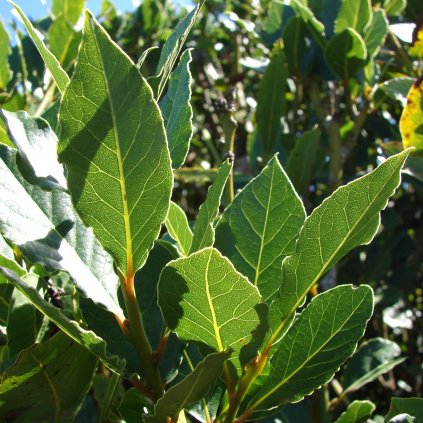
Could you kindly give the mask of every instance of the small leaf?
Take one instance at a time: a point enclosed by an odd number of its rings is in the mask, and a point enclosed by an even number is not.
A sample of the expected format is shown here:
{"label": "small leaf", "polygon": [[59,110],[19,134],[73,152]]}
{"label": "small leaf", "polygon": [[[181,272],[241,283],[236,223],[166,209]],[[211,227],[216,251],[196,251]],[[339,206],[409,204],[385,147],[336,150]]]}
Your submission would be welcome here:
{"label": "small leaf", "polygon": [[7,87],[12,77],[12,73],[10,69],[9,62],[9,57],[11,53],[11,49],[9,43],[9,37],[7,32],[4,26],[2,21],[0,19],[0,92],[7,91]]}
{"label": "small leaf", "polygon": [[377,55],[385,40],[386,36],[388,32],[388,27],[389,23],[383,10],[378,10],[373,13],[373,17],[369,27],[365,33],[364,39],[367,49],[368,55],[368,59],[371,60]]}
{"label": "small leaf", "polygon": [[260,84],[258,95],[256,117],[259,137],[262,144],[265,162],[277,151],[279,139],[282,131],[281,119],[285,111],[286,104],[285,95],[287,84],[288,73],[285,64],[285,56],[282,48],[279,46],[273,50],[270,63],[267,67]]}
{"label": "small leaf", "polygon": [[159,423],[166,422],[169,416],[175,422],[179,414],[186,406],[201,400],[207,393],[212,385],[222,372],[224,363],[230,357],[231,353],[225,352],[209,354],[203,361],[199,363],[193,371],[181,381],[177,384],[173,386],[159,399],[154,408],[154,416],[144,416],[144,422]]}
{"label": "small leaf", "polygon": [[178,25],[173,33],[166,41],[162,49],[156,71],[156,75],[148,79],[148,81],[154,92],[156,99],[159,99],[169,78],[171,72],[190,32],[199,14],[201,8],[205,0],[201,0],[191,12],[187,14],[183,20]]}
{"label": "small leaf", "polygon": [[191,94],[191,84],[192,80],[189,65],[192,59],[190,50],[186,50],[181,56],[180,61],[176,69],[170,76],[168,91],[160,103],[160,108],[163,115],[173,168],[178,168],[182,166],[188,153],[189,147],[193,132],[192,121],[192,108],[190,104]]}
{"label": "small leaf", "polygon": [[359,33],[352,29],[348,28],[333,36],[328,43],[325,52],[325,59],[336,74],[345,80],[347,80],[354,76],[360,67],[363,66],[367,58],[367,52],[365,43]]}
{"label": "small leaf", "polygon": [[367,422],[373,413],[376,408],[375,404],[370,401],[365,400],[363,401],[356,400],[351,403],[348,407],[346,411],[342,413],[340,417],[337,419],[335,423],[362,423]]}
{"label": "small leaf", "polygon": [[26,162],[33,171],[36,178],[40,178],[43,182],[43,185],[48,188],[53,188],[66,189],[66,181],[63,166],[58,162],[56,153],[58,141],[57,137],[46,122],[42,119],[29,116],[26,112],[21,111],[15,113],[0,109],[0,114],[4,119],[8,129],[9,136],[16,146],[23,161]]}
{"label": "small leaf", "polygon": [[299,194],[303,194],[308,187],[312,177],[318,155],[318,151],[320,147],[321,133],[319,129],[316,128],[306,132],[296,140],[295,145],[290,154],[286,166],[286,171],[292,183]]}
{"label": "small leaf", "polygon": [[361,345],[347,364],[343,372],[342,383],[344,389],[344,393],[352,392],[362,387],[388,371],[405,360],[405,358],[397,358],[401,353],[400,347],[394,342],[380,338],[375,338]]}
{"label": "small leaf", "polygon": [[216,246],[224,255],[230,259],[239,272],[248,277],[251,283],[257,287],[266,303],[279,289],[281,274],[281,265],[284,257],[294,252],[297,237],[306,217],[304,208],[301,201],[279,163],[278,159],[274,157],[258,176],[249,182],[226,209],[223,214],[216,229]]}
{"label": "small leaf", "polygon": [[330,380],[345,360],[353,353],[358,341],[364,333],[366,325],[372,314],[373,308],[373,292],[369,286],[354,287],[350,285],[342,285],[315,297],[297,319],[280,342],[276,351],[270,360],[270,373],[268,379],[263,382],[262,388],[250,404],[249,408],[261,410],[281,405],[290,402],[297,402]]}
{"label": "small leaf", "polygon": [[81,15],[84,6],[85,0],[52,0],[52,11],[56,18],[56,21],[62,15],[68,22],[72,24],[76,24]]}
{"label": "small leaf", "polygon": [[[34,288],[29,285],[23,280],[18,277],[15,273],[0,266],[0,273],[7,277],[9,281],[13,283],[16,288],[20,290],[33,305],[36,308],[53,322],[57,326],[71,338],[76,342],[95,355],[111,370],[121,375],[125,362],[115,356],[110,355],[107,351],[106,347],[106,343],[93,332],[84,329],[76,322],[68,318],[57,308],[44,300]],[[34,275],[30,277],[39,278]]]}
{"label": "small leaf", "polygon": [[401,398],[393,397],[391,400],[390,409],[385,419],[386,423],[396,416],[403,414],[408,414],[416,418],[416,423],[423,421],[423,398]]}
{"label": "small leaf", "polygon": [[196,341],[207,345],[217,351],[223,352],[230,349],[234,351],[232,359],[240,370],[239,355],[242,348],[256,341],[255,337],[259,337],[262,333],[254,334],[262,322],[259,291],[246,278],[236,271],[230,261],[213,248],[206,248],[185,258],[180,258],[168,264],[162,271],[158,288],[158,302],[167,325],[173,331],[182,339],[186,341]]}
{"label": "small leaf", "polygon": [[62,131],[59,144],[59,159],[66,165],[68,172],[68,184],[75,207],[86,224],[91,227],[104,248],[111,252],[122,275],[132,275],[143,265],[164,221],[168,211],[173,178],[163,123],[158,106],[153,99],[151,90],[136,67],[87,11],[85,22],[83,40],[73,78],[63,97],[59,119]]}
{"label": "small leaf", "polygon": [[335,33],[340,33],[347,29],[352,29],[361,34],[365,33],[366,30],[372,19],[372,6],[370,0],[343,0],[341,6],[338,16],[335,22]]}
{"label": "small leaf", "polygon": [[184,211],[175,203],[171,201],[169,212],[166,219],[165,224],[170,236],[178,243],[178,246],[182,254],[186,256],[190,251],[193,235],[188,223],[188,221]]}
{"label": "small leaf", "polygon": [[201,205],[199,211],[194,228],[194,230],[190,253],[192,253],[206,247],[210,247],[214,244],[215,236],[214,223],[218,215],[221,198],[229,175],[232,170],[233,163],[228,160],[222,164],[213,183],[209,188],[205,202]]}
{"label": "small leaf", "polygon": [[0,386],[0,414],[5,420],[22,421],[50,421],[55,422],[72,420],[74,414],[88,391],[97,363],[96,357],[80,346],[62,332],[58,332],[55,336],[44,342],[22,352],[15,364],[2,375],[2,382]]}
{"label": "small leaf", "polygon": [[38,50],[53,78],[60,92],[63,94],[70,80],[68,75],[63,69],[53,53],[49,51],[43,41],[42,36],[33,26],[29,19],[25,15],[20,7],[12,1],[8,0],[11,5],[15,8],[21,18],[26,29],[30,37]]}
{"label": "small leaf", "polygon": [[399,126],[402,137],[402,141],[405,148],[412,146],[419,150],[423,150],[423,78],[421,78],[413,84],[409,92],[407,98],[407,103],[402,113]]}
{"label": "small leaf", "polygon": [[296,310],[303,302],[307,294],[313,285],[348,252],[357,246],[370,243],[379,228],[380,222],[380,211],[386,207],[389,198],[394,192],[400,182],[400,171],[409,153],[408,150],[388,159],[372,172],[338,189],[318,207],[313,212],[306,220],[299,237],[296,247],[295,253],[284,260],[282,270],[282,281],[279,300],[279,310],[281,314],[282,322],[279,327],[279,331],[290,321]]}

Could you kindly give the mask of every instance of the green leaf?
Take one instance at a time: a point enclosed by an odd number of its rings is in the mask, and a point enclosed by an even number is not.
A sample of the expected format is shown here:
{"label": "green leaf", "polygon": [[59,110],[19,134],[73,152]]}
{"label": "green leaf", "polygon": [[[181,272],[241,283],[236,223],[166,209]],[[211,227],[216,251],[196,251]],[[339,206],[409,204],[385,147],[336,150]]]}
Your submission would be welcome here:
{"label": "green leaf", "polygon": [[419,150],[423,150],[423,124],[422,120],[423,110],[423,79],[419,79],[414,83],[409,92],[407,98],[407,103],[402,113],[399,125],[404,148],[412,146]]}
{"label": "green leaf", "polygon": [[178,168],[182,166],[188,153],[191,138],[193,133],[192,120],[192,108],[190,104],[191,94],[191,84],[192,80],[189,65],[192,59],[190,50],[186,50],[181,56],[180,61],[176,69],[170,76],[168,91],[160,103],[160,108],[164,119],[172,163],[172,168]]}
{"label": "green leaf", "polygon": [[279,289],[281,274],[282,259],[295,251],[295,243],[306,216],[302,203],[275,156],[258,176],[251,181],[235,198],[235,199],[225,210],[216,229],[216,246],[222,254],[229,258],[239,272],[248,277],[251,283],[257,287],[266,303]]}
{"label": "green leaf", "polygon": [[288,73],[285,64],[285,56],[282,48],[279,46],[273,50],[270,63],[267,67],[260,84],[258,95],[256,117],[259,137],[263,147],[264,159],[266,161],[277,151],[279,139],[282,130],[281,119],[285,111],[286,104],[285,95],[287,84]]}
{"label": "green leaf", "polygon": [[[84,329],[76,322],[66,317],[61,310],[52,305],[43,299],[35,289],[19,277],[13,272],[0,266],[0,273],[7,277],[19,291],[23,293],[32,304],[36,308],[71,338],[76,342],[95,355],[111,370],[120,374],[126,363],[115,356],[110,355],[107,351],[106,347],[106,343],[93,332]],[[28,277],[38,278],[38,276],[32,275]]]}
{"label": "green leaf", "polygon": [[33,26],[29,19],[25,15],[20,7],[12,1],[8,0],[11,5],[15,8],[21,18],[26,29],[30,37],[38,50],[53,78],[60,92],[63,94],[70,80],[69,77],[60,64],[52,52],[50,52],[46,46],[43,41],[43,37]]}
{"label": "green leaf", "polygon": [[69,195],[58,190],[46,191],[38,187],[28,184],[19,173],[16,167],[16,152],[4,146],[0,148],[0,189],[2,193],[2,201],[0,205],[0,232],[9,240],[18,246],[26,258],[33,263],[39,263],[50,271],[65,270],[72,276],[73,280],[82,293],[123,319],[123,313],[118,303],[116,291],[119,283],[117,276],[114,272],[111,258],[102,248],[96,239],[91,229],[86,228],[76,214]]}
{"label": "green leaf", "polygon": [[373,17],[369,27],[366,31],[364,38],[365,43],[367,48],[368,56],[369,60],[373,59],[378,53],[384,42],[388,31],[388,27],[389,23],[383,10],[378,10],[373,13]]}
{"label": "green leaf", "polygon": [[376,338],[362,344],[345,367],[342,379],[342,384],[344,389],[344,393],[352,392],[359,389],[366,384],[374,380],[379,376],[390,370],[397,365],[405,360],[405,358],[397,358],[401,353],[400,347],[394,342],[380,338]]}
{"label": "green leaf", "polygon": [[63,166],[57,161],[57,147],[58,141],[57,137],[44,119],[29,116],[26,112],[20,111],[15,113],[0,109],[0,117],[2,116],[7,126],[9,136],[18,149],[20,158],[29,165],[35,176],[43,181],[43,185],[50,189],[53,188],[66,189],[66,182]]}
{"label": "green leaf", "polygon": [[291,74],[297,75],[301,74],[301,63],[307,48],[306,43],[306,26],[303,19],[298,16],[293,16],[288,21],[285,26],[282,36],[284,47],[284,51],[289,69]]}
{"label": "green leaf", "polygon": [[195,341],[203,343],[217,351],[222,352],[230,349],[234,351],[231,361],[240,369],[239,354],[243,347],[247,349],[249,342],[254,343],[261,333],[256,335],[254,331],[258,330],[262,320],[259,291],[245,277],[236,271],[231,262],[213,248],[206,248],[185,258],[178,259],[168,264],[162,271],[158,287],[158,302],[167,325],[174,332],[184,341]]}
{"label": "green leaf", "polygon": [[316,128],[306,132],[300,137],[296,139],[295,145],[290,154],[286,166],[286,172],[295,188],[299,194],[303,194],[308,187],[314,172],[319,149],[320,148],[321,132],[318,128]]}
{"label": "green leaf", "polygon": [[354,76],[361,66],[363,66],[367,57],[367,52],[365,43],[359,33],[352,29],[348,28],[333,36],[327,45],[325,52],[325,59],[336,74],[345,80],[347,80]]}
{"label": "green leaf", "polygon": [[163,123],[158,106],[153,99],[151,90],[136,67],[117,45],[112,42],[107,33],[87,11],[85,22],[83,40],[73,78],[63,97],[59,119],[62,131],[59,144],[59,159],[66,165],[68,172],[68,184],[75,207],[86,224],[91,227],[104,248],[111,252],[117,263],[118,270],[124,275],[133,275],[144,263],[168,211],[173,178]]}
{"label": "green leaf", "polygon": [[200,207],[199,212],[196,220],[190,252],[191,253],[195,252],[203,248],[212,246],[214,244],[215,238],[214,222],[218,216],[220,203],[226,182],[234,164],[227,159],[220,168],[213,183],[209,188],[205,202]]}
{"label": "green leaf", "polygon": [[416,423],[422,421],[423,421],[423,398],[401,398],[393,397],[391,400],[390,409],[385,419],[386,423],[396,416],[405,413],[416,418]]}
{"label": "green leaf", "polygon": [[180,250],[182,254],[186,256],[190,251],[193,235],[191,230],[186,216],[184,211],[175,203],[171,201],[169,212],[167,216],[165,224],[169,234],[177,243]]}
{"label": "green leaf", "polygon": [[162,49],[156,71],[156,75],[148,80],[154,92],[156,99],[159,99],[167,82],[178,57],[193,26],[199,14],[201,8],[205,0],[201,0],[191,12],[186,15],[184,19],[180,22],[173,33],[166,41]]}
{"label": "green leaf", "polygon": [[400,77],[396,78],[390,79],[381,84],[378,89],[382,91],[391,99],[399,101],[405,106],[407,101],[407,97],[409,92],[416,80],[415,78],[407,77]]}
{"label": "green leaf", "polygon": [[348,407],[346,411],[337,419],[335,423],[356,423],[367,422],[373,413],[376,408],[376,406],[370,401],[365,400],[363,401],[356,400],[351,403]]}
{"label": "green leaf", "polygon": [[303,302],[308,292],[314,284],[347,253],[357,246],[370,243],[379,228],[380,222],[380,211],[386,207],[389,198],[394,192],[400,182],[400,171],[409,153],[409,150],[389,158],[371,173],[355,180],[344,186],[339,188],[317,208],[312,213],[306,220],[299,237],[296,247],[295,253],[284,260],[282,268],[282,281],[279,300],[279,310],[281,314],[282,322],[279,327],[279,331],[290,321],[295,311]]}
{"label": "green leaf", "polygon": [[277,349],[270,360],[270,375],[248,408],[263,410],[290,402],[297,402],[331,379],[342,364],[354,351],[358,341],[364,333],[366,325],[372,314],[373,308],[373,292],[369,286],[354,287],[350,285],[342,285],[315,297],[297,319],[278,345]]}
{"label": "green leaf", "polygon": [[372,19],[372,6],[370,0],[343,0],[341,6],[338,16],[335,22],[335,33],[340,33],[347,29],[352,29],[361,34],[364,34]]}
{"label": "green leaf", "polygon": [[9,37],[7,32],[4,26],[2,21],[0,19],[0,91],[6,91],[9,83],[12,77],[12,73],[10,69],[9,62],[9,57],[11,53],[11,49],[9,43]]}
{"label": "green leaf", "polygon": [[230,356],[231,352],[219,352],[208,355],[203,361],[199,363],[193,371],[181,381],[177,384],[173,386],[159,399],[154,408],[154,416],[144,416],[144,422],[159,423],[167,421],[167,417],[171,417],[175,422],[179,414],[186,406],[201,400],[206,395],[214,381],[219,377],[223,370],[224,363]]}
{"label": "green leaf", "polygon": [[398,15],[406,8],[407,4],[407,0],[384,0],[383,4],[383,8],[385,9],[387,15],[390,16],[396,16]]}
{"label": "green leaf", "polygon": [[96,357],[84,349],[63,333],[60,332],[46,342],[36,345],[30,349],[22,352],[15,364],[4,373],[0,387],[0,414],[3,419],[19,422],[30,421],[48,421],[55,422],[72,420],[72,417],[88,391],[97,363]]}
{"label": "green leaf", "polygon": [[72,24],[76,24],[81,15],[82,11],[84,7],[85,0],[52,0],[52,11],[56,18],[56,21],[62,15],[68,22]]}

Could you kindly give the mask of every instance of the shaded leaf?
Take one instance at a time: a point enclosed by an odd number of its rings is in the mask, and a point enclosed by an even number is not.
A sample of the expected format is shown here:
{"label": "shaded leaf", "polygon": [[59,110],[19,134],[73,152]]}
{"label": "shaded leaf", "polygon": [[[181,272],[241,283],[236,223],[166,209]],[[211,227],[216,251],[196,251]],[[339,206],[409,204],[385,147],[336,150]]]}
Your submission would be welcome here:
{"label": "shaded leaf", "polygon": [[170,76],[169,83],[169,87],[166,94],[160,103],[160,108],[163,116],[173,168],[178,168],[182,166],[188,153],[189,147],[193,132],[192,121],[192,108],[190,104],[191,96],[191,84],[192,80],[189,65],[192,59],[190,50],[186,50],[181,56],[180,61],[176,69]]}
{"label": "shaded leaf", "polygon": [[385,421],[389,421],[396,416],[403,414],[408,414],[416,418],[418,422],[423,421],[423,398],[404,398],[392,397],[390,407],[388,414],[386,416]]}
{"label": "shaded leaf", "polygon": [[194,228],[193,237],[191,245],[190,254],[206,247],[210,247],[214,244],[215,236],[214,224],[219,212],[220,201],[229,175],[234,164],[227,159],[222,165],[219,170],[212,185],[209,187],[206,200],[200,207]]}
{"label": "shaded leaf", "polygon": [[104,30],[87,11],[83,39],[79,52],[79,57],[73,78],[63,97],[59,119],[62,130],[59,145],[59,159],[66,165],[68,172],[68,184],[75,207],[86,224],[91,227],[104,248],[111,252],[121,273],[125,275],[133,275],[144,263],[168,211],[173,178],[162,118],[149,86],[141,76],[137,68],[116,44],[112,42]]}
{"label": "shaded leaf", "polygon": [[222,372],[224,363],[230,356],[231,352],[220,352],[208,355],[203,361],[199,363],[193,371],[181,381],[177,384],[173,386],[159,399],[154,408],[154,416],[144,416],[144,421],[154,423],[163,423],[169,417],[176,420],[181,410],[187,406],[200,400],[206,395],[209,390],[211,385],[219,376]]}
{"label": "shaded leaf", "polygon": [[248,183],[225,210],[216,229],[216,246],[223,254],[229,258],[239,272],[248,277],[251,283],[258,287],[264,301],[268,301],[279,289],[281,274],[281,265],[284,257],[294,252],[297,237],[306,217],[304,208],[300,199],[279,163],[278,159],[274,157],[258,176]]}
{"label": "shaded leaf", "polygon": [[356,400],[351,403],[348,407],[346,411],[342,413],[340,417],[336,421],[335,423],[356,423],[367,422],[373,413],[376,408],[376,406],[370,401],[365,400],[363,401]]}
{"label": "shaded leaf", "polygon": [[185,257],[189,253],[191,246],[193,235],[191,230],[186,216],[184,211],[175,203],[171,201],[169,212],[165,221],[166,227],[171,238],[176,241],[181,252]]}
{"label": "shaded leaf", "polygon": [[56,18],[56,21],[61,15],[65,19],[72,24],[76,24],[81,15],[84,6],[85,0],[52,0],[52,11]]}
{"label": "shaded leaf", "polygon": [[301,63],[307,47],[306,44],[306,26],[303,19],[298,16],[293,16],[288,21],[285,26],[282,36],[284,47],[284,51],[290,72],[297,75],[301,73]]}
{"label": "shaded leaf", "polygon": [[162,271],[158,288],[158,302],[168,327],[182,339],[186,341],[196,341],[207,345],[217,351],[222,352],[231,349],[234,353],[231,359],[239,369],[239,356],[241,349],[250,343],[254,343],[262,334],[253,332],[259,329],[263,318],[260,306],[260,296],[258,290],[246,278],[236,271],[230,261],[213,248],[207,248],[184,258],[178,259],[168,264]]}
{"label": "shaded leaf", "polygon": [[9,37],[7,32],[4,26],[2,21],[0,19],[0,91],[7,91],[7,86],[12,78],[12,74],[9,63],[9,57],[11,53],[11,49],[9,45]]}
{"label": "shaded leaf", "polygon": [[335,33],[339,33],[347,29],[353,29],[362,34],[364,33],[371,21],[372,17],[372,6],[370,0],[343,0],[335,24]]}
{"label": "shaded leaf", "polygon": [[250,404],[248,408],[257,409],[266,409],[289,402],[296,402],[330,380],[345,360],[353,353],[358,341],[364,333],[366,325],[372,314],[373,308],[373,292],[369,286],[354,287],[350,285],[342,285],[314,297],[310,303],[297,319],[278,345],[277,349],[270,360],[270,373],[268,379],[263,382],[262,388]]}
{"label": "shaded leaf", "polygon": [[383,5],[384,8],[388,16],[396,16],[400,14],[405,8],[407,5],[407,0],[384,0]]}
{"label": "shaded leaf", "polygon": [[63,69],[53,53],[49,51],[43,41],[43,37],[33,26],[29,19],[25,15],[20,7],[12,1],[8,0],[12,5],[18,13],[21,18],[26,29],[30,37],[38,50],[53,78],[60,92],[63,94],[70,80],[68,75]]}
{"label": "shaded leaf", "polygon": [[378,89],[382,90],[387,96],[394,100],[400,101],[405,107],[407,101],[407,97],[409,92],[416,80],[415,78],[407,77],[397,77],[399,78],[394,78],[386,81],[380,85]]}

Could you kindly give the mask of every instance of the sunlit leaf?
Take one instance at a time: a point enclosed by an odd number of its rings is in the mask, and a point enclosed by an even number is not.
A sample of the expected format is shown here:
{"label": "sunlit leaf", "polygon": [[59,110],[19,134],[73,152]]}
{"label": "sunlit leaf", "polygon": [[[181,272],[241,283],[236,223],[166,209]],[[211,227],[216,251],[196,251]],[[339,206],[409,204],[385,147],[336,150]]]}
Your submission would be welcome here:
{"label": "sunlit leaf", "polygon": [[11,51],[9,44],[9,37],[7,32],[4,26],[2,21],[0,19],[0,91],[6,91],[8,83],[10,82],[12,75],[9,64],[9,58]]}
{"label": "sunlit leaf", "polygon": [[353,29],[362,34],[364,33],[371,21],[372,17],[372,6],[370,0],[342,0],[341,7],[337,19],[335,22],[335,32],[339,33],[347,29]]}
{"label": "sunlit leaf", "polygon": [[373,413],[376,408],[376,406],[370,401],[365,400],[363,401],[356,400],[351,403],[348,407],[346,411],[342,413],[340,417],[337,419],[335,423],[362,423],[367,422]]}
{"label": "sunlit leaf", "polygon": [[188,221],[184,211],[175,203],[171,201],[169,212],[165,224],[170,236],[176,241],[180,250],[183,255],[188,255],[189,251],[190,251],[193,235],[188,223]]}
{"label": "sunlit leaf", "polygon": [[52,0],[52,12],[56,17],[56,21],[58,17],[62,16],[69,22],[75,25],[81,15],[84,6],[85,0]]}

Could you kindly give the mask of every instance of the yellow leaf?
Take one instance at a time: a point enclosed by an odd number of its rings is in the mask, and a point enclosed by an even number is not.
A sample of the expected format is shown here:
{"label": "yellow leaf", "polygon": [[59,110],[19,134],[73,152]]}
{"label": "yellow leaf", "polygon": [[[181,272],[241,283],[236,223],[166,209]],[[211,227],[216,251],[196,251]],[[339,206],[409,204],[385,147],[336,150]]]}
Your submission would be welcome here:
{"label": "yellow leaf", "polygon": [[412,46],[409,50],[410,55],[415,57],[421,59],[423,58],[423,27],[420,27],[416,33],[415,34],[414,40]]}

